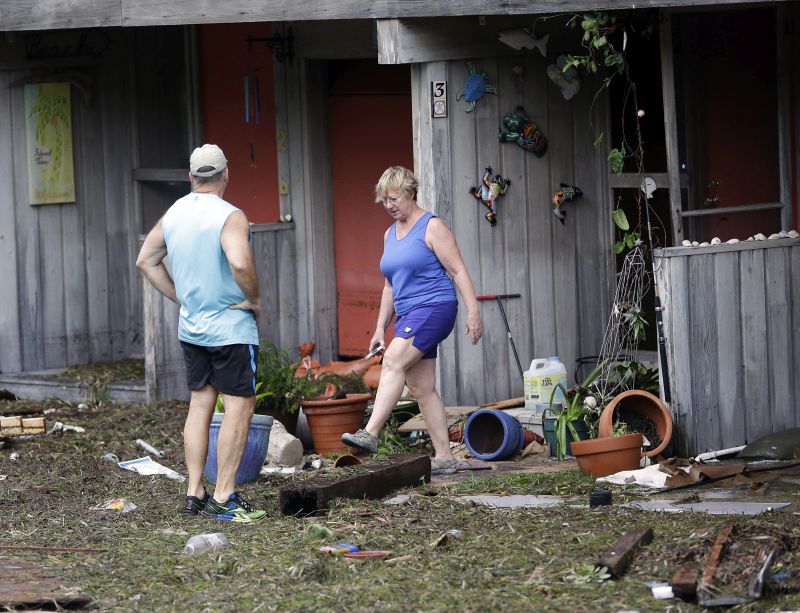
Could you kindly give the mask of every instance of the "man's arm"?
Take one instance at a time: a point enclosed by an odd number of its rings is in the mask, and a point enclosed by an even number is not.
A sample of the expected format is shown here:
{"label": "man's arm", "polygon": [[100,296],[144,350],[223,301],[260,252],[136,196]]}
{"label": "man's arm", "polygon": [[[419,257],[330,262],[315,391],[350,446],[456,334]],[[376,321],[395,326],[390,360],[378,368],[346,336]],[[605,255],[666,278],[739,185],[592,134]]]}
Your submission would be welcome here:
{"label": "man's arm", "polygon": [[221,240],[221,246],[227,257],[235,281],[245,295],[246,301],[229,307],[234,309],[251,310],[258,321],[261,310],[259,286],[252,250],[249,241],[249,223],[243,211],[236,211],[227,218],[222,231]]}
{"label": "man's arm", "polygon": [[155,289],[174,302],[179,304],[176,293],[174,283],[163,262],[167,254],[167,249],[162,227],[162,222],[160,219],[155,226],[147,236],[137,258],[136,265]]}

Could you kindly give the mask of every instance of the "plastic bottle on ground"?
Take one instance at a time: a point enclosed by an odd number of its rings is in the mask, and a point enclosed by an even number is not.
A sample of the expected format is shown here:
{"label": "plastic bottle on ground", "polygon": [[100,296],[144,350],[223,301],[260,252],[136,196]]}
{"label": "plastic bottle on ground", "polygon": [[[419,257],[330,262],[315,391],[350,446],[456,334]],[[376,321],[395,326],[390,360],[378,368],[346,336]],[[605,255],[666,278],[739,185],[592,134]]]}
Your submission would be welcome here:
{"label": "plastic bottle on ground", "polygon": [[192,536],[187,542],[184,548],[183,553],[188,556],[194,556],[208,551],[212,551],[228,547],[231,545],[229,541],[225,535],[221,533],[210,533]]}

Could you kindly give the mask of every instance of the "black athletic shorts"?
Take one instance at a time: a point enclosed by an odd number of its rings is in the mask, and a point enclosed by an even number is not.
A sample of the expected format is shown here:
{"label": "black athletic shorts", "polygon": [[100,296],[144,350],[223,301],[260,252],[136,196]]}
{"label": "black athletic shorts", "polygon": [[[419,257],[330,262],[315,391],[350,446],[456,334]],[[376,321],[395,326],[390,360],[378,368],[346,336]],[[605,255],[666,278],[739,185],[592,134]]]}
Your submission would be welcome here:
{"label": "black athletic shorts", "polygon": [[237,344],[214,347],[200,346],[180,341],[184,354],[188,386],[190,390],[198,390],[210,384],[219,392],[226,395],[244,397],[254,396],[256,383],[256,366],[258,359],[258,345]]}

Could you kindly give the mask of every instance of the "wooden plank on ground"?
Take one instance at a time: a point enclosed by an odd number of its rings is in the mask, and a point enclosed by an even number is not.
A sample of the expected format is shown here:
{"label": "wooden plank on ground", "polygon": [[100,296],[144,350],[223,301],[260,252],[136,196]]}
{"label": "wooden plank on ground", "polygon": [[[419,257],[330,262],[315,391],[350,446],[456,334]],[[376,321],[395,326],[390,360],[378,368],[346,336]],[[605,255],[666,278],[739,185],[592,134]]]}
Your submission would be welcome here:
{"label": "wooden plank on ground", "polygon": [[699,572],[695,565],[687,563],[678,567],[672,577],[670,582],[674,595],[683,599],[692,599],[696,594],[697,584]]}
{"label": "wooden plank on ground", "polygon": [[52,575],[50,571],[29,561],[9,558],[2,558],[0,562],[0,607],[6,607],[10,608],[48,606],[67,607],[72,609],[85,607],[92,603],[92,598],[81,593],[79,588],[65,586],[63,581]]}
{"label": "wooden plank on ground", "polygon": [[618,542],[610,549],[599,556],[596,565],[606,567],[609,573],[614,577],[619,577],[626,572],[632,561],[638,548],[651,542],[653,538],[653,532],[651,528],[640,528],[626,532]]}
{"label": "wooden plank on ground", "polygon": [[0,438],[24,435],[31,435],[44,433],[45,429],[45,417],[38,417],[24,418],[20,416],[0,417]]}
{"label": "wooden plank on ground", "polygon": [[[479,406],[471,405],[465,406],[455,406],[445,407],[448,428],[460,420],[465,418],[472,413],[478,410]],[[427,431],[428,428],[421,414],[415,416],[397,428],[397,432],[404,432]]]}
{"label": "wooden plank on ground", "polygon": [[379,462],[369,465],[360,465],[350,468],[344,477],[333,480],[325,477],[282,488],[278,493],[280,513],[284,515],[308,515],[327,509],[329,502],[336,498],[376,499],[384,496],[400,488],[419,484],[420,480],[430,481],[430,457],[426,455],[390,456]]}
{"label": "wooden plank on ground", "polygon": [[5,437],[21,435],[22,433],[22,418],[18,416],[13,416],[11,417],[6,417],[0,418],[0,437]]}
{"label": "wooden plank on ground", "polygon": [[489,403],[480,405],[480,408],[495,409],[503,409],[521,407],[525,406],[525,401],[524,396]]}

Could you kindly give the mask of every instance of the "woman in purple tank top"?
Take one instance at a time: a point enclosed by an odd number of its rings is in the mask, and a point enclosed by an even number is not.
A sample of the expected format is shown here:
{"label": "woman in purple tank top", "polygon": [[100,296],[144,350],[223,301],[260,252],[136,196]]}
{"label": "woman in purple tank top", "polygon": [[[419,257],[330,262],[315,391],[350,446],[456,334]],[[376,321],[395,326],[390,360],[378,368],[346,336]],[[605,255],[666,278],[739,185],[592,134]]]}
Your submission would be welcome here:
{"label": "woman in purple tank top", "polygon": [[465,331],[474,346],[482,335],[483,329],[473,284],[465,266],[454,236],[445,223],[420,207],[416,202],[418,183],[413,173],[402,166],[393,166],[385,171],[376,186],[376,202],[381,203],[394,222],[384,234],[384,253],[380,264],[385,280],[375,332],[370,342],[370,353],[376,353],[384,350],[384,333],[395,313],[395,336],[384,352],[380,381],[370,419],[365,428],[342,436],[343,442],[371,453],[377,452],[379,431],[388,419],[406,384],[419,405],[435,450],[435,456],[432,460],[432,474],[450,474],[456,472],[457,464],[450,450],[444,403],[436,390],[436,361],[438,344],[448,337],[454,328],[457,310],[456,288],[467,308]]}

